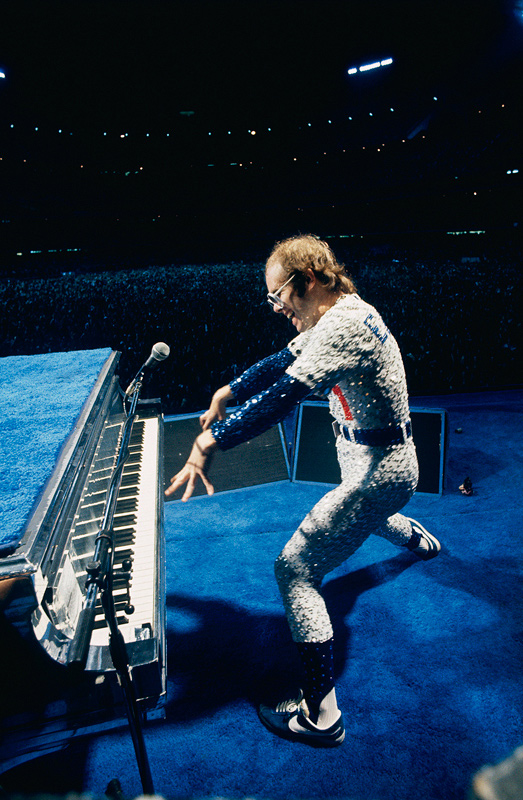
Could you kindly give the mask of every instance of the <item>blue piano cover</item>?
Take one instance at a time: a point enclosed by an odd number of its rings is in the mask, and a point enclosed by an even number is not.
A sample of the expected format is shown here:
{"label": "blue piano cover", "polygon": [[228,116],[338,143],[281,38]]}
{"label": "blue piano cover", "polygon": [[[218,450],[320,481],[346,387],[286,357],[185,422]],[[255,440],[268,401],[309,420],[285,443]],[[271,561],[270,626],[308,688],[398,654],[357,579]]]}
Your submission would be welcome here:
{"label": "blue piano cover", "polygon": [[109,348],[95,350],[0,358],[0,556],[13,550],[22,536],[32,510],[52,472],[63,444],[72,430],[105,362],[111,353]]}

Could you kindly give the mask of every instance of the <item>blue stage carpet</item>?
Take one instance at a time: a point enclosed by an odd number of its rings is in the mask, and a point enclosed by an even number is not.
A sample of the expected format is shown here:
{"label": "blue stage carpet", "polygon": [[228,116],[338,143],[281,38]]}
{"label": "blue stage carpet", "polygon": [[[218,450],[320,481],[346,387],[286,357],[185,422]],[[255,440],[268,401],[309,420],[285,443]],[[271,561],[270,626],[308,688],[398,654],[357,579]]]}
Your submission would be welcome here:
{"label": "blue stage carpet", "polygon": [[[513,392],[416,399],[420,406],[446,408],[449,413],[449,451],[446,490],[442,496],[415,496],[406,509],[443,541],[443,552],[427,564],[375,537],[326,580],[325,589],[337,632],[337,695],[345,716],[347,736],[344,746],[332,751],[315,750],[275,738],[259,724],[255,704],[294,684],[298,663],[283,615],[272,567],[274,558],[312,504],[324,493],[326,487],[291,484],[258,487],[166,506],[169,691],[166,720],[146,729],[146,740],[156,792],[167,798],[348,798],[362,800],[464,800],[473,774],[485,764],[500,761],[523,743],[522,535],[521,512],[523,393]],[[40,789],[53,789],[50,771],[59,768],[68,787],[100,796],[111,779],[118,776],[127,799],[142,793],[129,733],[124,729],[73,746],[67,754],[42,759],[27,770],[40,772]],[[457,489],[467,475],[472,479],[474,495],[466,498]]]}

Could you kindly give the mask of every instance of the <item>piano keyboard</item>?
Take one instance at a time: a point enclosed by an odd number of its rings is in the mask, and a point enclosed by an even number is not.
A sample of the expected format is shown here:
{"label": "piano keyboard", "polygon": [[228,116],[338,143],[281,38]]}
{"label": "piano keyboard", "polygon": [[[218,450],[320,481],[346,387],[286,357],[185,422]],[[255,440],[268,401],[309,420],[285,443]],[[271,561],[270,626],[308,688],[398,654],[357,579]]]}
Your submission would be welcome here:
{"label": "piano keyboard", "polygon": [[[119,628],[126,642],[148,639],[156,632],[155,597],[157,555],[156,544],[158,489],[156,475],[158,456],[159,424],[157,416],[134,421],[129,447],[129,455],[124,465],[113,525],[115,546],[114,550],[113,591]],[[78,580],[83,588],[87,574],[86,566],[94,557],[96,538],[104,512],[106,493],[117,456],[111,444],[121,431],[121,425],[113,425],[106,432],[94,462],[71,533],[69,556]],[[108,644],[109,634],[99,597],[91,645],[103,647]],[[135,613],[126,613],[127,593],[124,580],[118,576],[126,559],[130,561],[130,601]]]}
{"label": "piano keyboard", "polygon": [[[92,559],[127,419],[117,370],[120,353],[112,352],[105,362],[74,425],[57,456],[56,463],[30,516],[25,521],[17,550],[0,558],[0,582],[10,589],[2,600],[2,633],[14,658],[2,659],[1,706],[0,764],[5,771],[30,759],[60,749],[82,736],[129,724],[124,698],[109,646],[109,636],[103,614],[99,614],[88,651],[85,671],[78,670],[85,654],[82,622],[88,615],[80,615],[86,601],[86,567]],[[165,599],[165,559],[163,523],[163,423],[160,400],[150,399],[138,402],[129,444],[130,453],[122,467],[122,482],[115,502],[116,572],[114,592],[129,665],[141,715],[147,720],[165,717],[166,679]],[[127,613],[127,594],[120,566],[130,560],[130,602],[135,608],[134,614]],[[63,385],[49,386],[50,407]],[[77,354],[89,375],[90,354]],[[25,681],[25,673],[37,676],[35,681]]]}

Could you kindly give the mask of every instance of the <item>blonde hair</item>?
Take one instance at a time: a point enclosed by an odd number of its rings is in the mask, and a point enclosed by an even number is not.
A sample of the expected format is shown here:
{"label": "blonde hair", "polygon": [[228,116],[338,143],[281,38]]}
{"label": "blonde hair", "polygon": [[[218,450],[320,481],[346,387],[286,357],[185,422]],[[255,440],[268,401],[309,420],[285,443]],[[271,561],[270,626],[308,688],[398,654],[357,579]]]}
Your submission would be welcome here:
{"label": "blonde hair", "polygon": [[329,245],[314,235],[307,234],[294,236],[280,242],[276,243],[266,263],[266,271],[276,263],[280,265],[285,274],[289,277],[294,273],[296,277],[295,285],[299,296],[303,294],[305,287],[305,274],[308,269],[312,269],[320,282],[328,289],[333,292],[341,291],[346,294],[356,293],[356,288],[352,280],[346,272],[344,265],[339,263]]}

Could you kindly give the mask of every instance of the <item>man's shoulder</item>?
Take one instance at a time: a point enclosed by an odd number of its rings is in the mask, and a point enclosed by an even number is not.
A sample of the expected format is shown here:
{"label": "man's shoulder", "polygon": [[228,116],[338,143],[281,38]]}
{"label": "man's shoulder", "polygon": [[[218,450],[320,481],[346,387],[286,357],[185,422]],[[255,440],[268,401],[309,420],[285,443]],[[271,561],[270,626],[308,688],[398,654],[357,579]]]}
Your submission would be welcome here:
{"label": "man's shoulder", "polygon": [[299,334],[289,342],[287,346],[291,353],[296,357],[300,355],[307,344],[310,340],[314,328],[303,332]]}
{"label": "man's shoulder", "polygon": [[356,294],[343,294],[336,302],[323,316],[319,321],[317,325],[318,329],[348,327],[361,324],[369,314],[379,316],[375,308]]}

